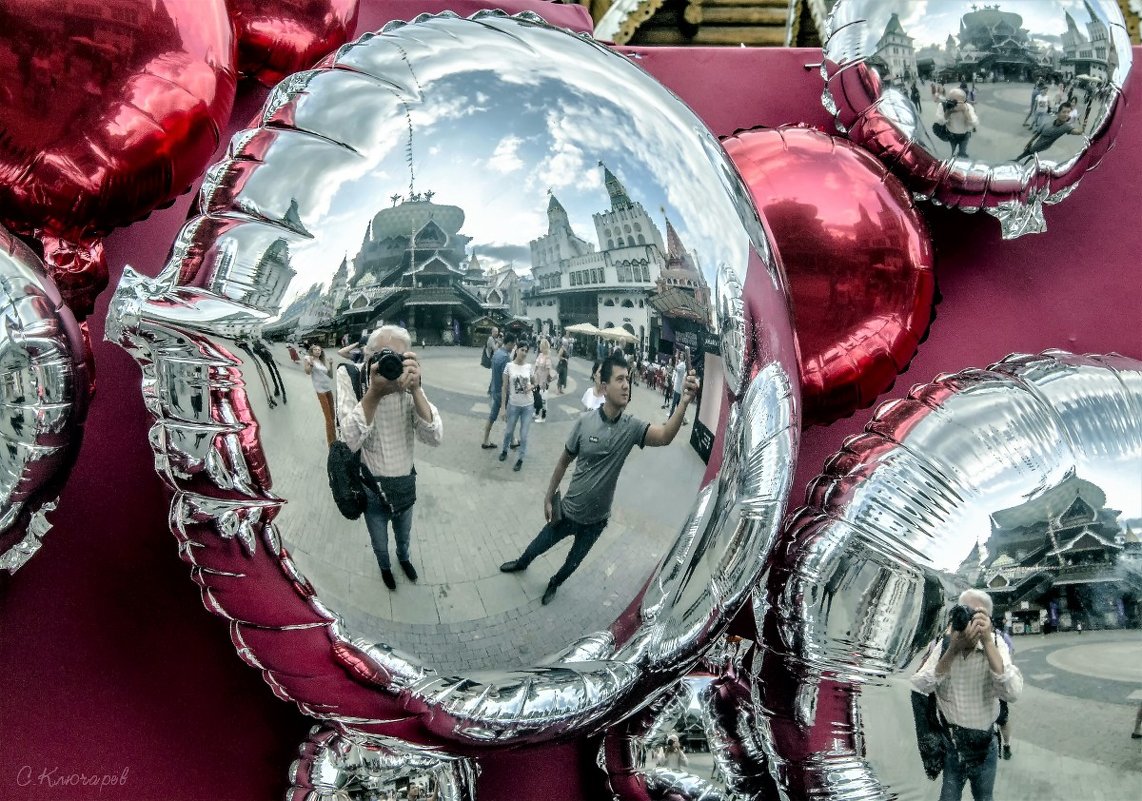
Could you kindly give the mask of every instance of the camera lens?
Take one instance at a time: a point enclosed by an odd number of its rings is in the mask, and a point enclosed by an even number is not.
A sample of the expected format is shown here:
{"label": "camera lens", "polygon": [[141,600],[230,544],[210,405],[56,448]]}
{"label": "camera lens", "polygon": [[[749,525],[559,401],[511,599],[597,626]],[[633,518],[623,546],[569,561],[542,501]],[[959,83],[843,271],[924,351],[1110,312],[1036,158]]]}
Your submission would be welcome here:
{"label": "camera lens", "polygon": [[388,380],[395,380],[399,378],[403,372],[403,359],[395,351],[385,348],[378,355],[378,375]]}

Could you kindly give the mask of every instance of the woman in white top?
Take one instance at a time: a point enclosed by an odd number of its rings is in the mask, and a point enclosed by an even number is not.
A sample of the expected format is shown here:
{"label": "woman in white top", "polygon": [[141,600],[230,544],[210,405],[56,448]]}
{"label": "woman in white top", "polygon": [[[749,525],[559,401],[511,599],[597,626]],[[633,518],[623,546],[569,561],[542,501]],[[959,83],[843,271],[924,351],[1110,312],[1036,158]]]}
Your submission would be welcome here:
{"label": "woman in white top", "polygon": [[535,422],[544,422],[547,412],[545,398],[553,372],[552,362],[549,354],[550,348],[549,342],[545,339],[539,341],[538,352],[534,364],[534,381],[535,387],[534,396]]}
{"label": "woman in white top", "polygon": [[586,411],[592,411],[597,409],[602,406],[605,400],[601,383],[601,362],[595,362],[592,373],[592,386],[587,389],[584,393],[581,401]]}
{"label": "woman in white top", "polygon": [[332,366],[326,358],[323,349],[318,345],[312,345],[305,359],[304,370],[310,377],[325,419],[327,443],[331,445],[336,437],[334,417],[333,383]]}
{"label": "woman in white top", "polygon": [[526,363],[529,347],[526,342],[521,342],[516,345],[512,360],[505,366],[503,376],[503,412],[507,423],[499,457],[500,462],[507,459],[507,451],[518,421],[520,431],[518,439],[519,443],[519,456],[512,470],[519,472],[522,468],[527,449],[527,439],[532,417],[533,393],[534,385],[533,366]]}

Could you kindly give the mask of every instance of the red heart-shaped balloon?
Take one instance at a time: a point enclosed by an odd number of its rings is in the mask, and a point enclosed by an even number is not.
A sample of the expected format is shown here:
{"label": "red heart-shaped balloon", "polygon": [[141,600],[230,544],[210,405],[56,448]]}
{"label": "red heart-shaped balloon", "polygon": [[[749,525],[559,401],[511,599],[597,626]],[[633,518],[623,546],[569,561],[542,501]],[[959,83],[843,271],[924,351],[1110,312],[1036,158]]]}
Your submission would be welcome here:
{"label": "red heart-shaped balloon", "polygon": [[284,0],[226,0],[238,43],[238,70],[244,75],[253,76],[264,85],[272,86],[290,74],[313,66],[317,61],[346,42],[356,26],[359,0],[311,0],[301,3]]}
{"label": "red heart-shaped balloon", "polygon": [[6,0],[0,9],[0,220],[21,234],[35,233],[42,239],[48,271],[59,280],[77,316],[84,317],[107,280],[97,236],[141,218],[186,191],[208,164],[233,105],[236,81],[233,35],[223,0],[102,0],[90,3],[60,3],[53,0]]}
{"label": "red heart-shaped balloon", "polygon": [[800,352],[804,426],[829,423],[872,404],[907,366],[931,323],[936,295],[932,248],[927,229],[903,185],[874,157],[844,140],[804,126],[742,132],[723,140],[723,145],[749,187],[754,200],[770,230],[786,272]]}

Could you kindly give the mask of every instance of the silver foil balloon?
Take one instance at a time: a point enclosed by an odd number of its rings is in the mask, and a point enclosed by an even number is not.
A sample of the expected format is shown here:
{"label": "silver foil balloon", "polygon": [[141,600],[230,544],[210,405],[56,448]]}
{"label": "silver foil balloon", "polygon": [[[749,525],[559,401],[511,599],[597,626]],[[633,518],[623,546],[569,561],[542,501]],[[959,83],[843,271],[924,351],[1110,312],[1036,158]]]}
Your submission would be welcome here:
{"label": "silver foil balloon", "polygon": [[[966,588],[988,593],[997,630],[1003,628],[1022,678],[1001,733],[1012,757],[1000,759],[993,797],[1084,797],[1092,785],[1108,798],[1132,798],[1140,778],[1127,753],[1138,704],[1139,626],[1142,584],[1142,362],[1117,355],[1080,356],[1052,350],[1038,355],[1012,355],[988,369],[969,369],[913,388],[907,398],[883,404],[862,435],[850,439],[810,487],[808,505],[792,516],[755,610],[765,646],[752,671],[761,739],[777,784],[790,798],[866,799],[930,797],[910,697],[912,675],[953,624],[946,613]],[[953,704],[986,703],[982,683]]]}
{"label": "silver foil balloon", "polygon": [[478,768],[472,760],[414,747],[398,741],[354,737],[314,726],[308,739],[300,748],[300,757],[290,767],[291,788],[286,795],[287,801],[390,801],[419,799],[423,801],[473,801]]}
{"label": "silver foil balloon", "polygon": [[[754,653],[754,642],[736,637],[725,637],[705,652],[699,669],[657,697],[640,712],[608,730],[598,754],[598,765],[606,772],[609,788],[617,800],[628,801],[665,798],[674,801],[705,801],[777,797],[755,716],[748,667]],[[669,752],[668,743],[674,738],[688,756],[685,762]]]}
{"label": "silver foil balloon", "polygon": [[0,573],[13,573],[37,551],[50,526],[44,516],[54,508],[56,499],[78,452],[88,399],[88,376],[84,361],[84,339],[77,323],[35,253],[0,226],[0,310],[4,316],[0,332],[0,378],[2,393],[0,468]]}
{"label": "silver foil balloon", "polygon": [[676,683],[631,719],[609,730],[599,750],[597,763],[606,773],[610,791],[617,801],[648,801],[652,799],[671,799],[675,801],[732,801],[741,797],[725,789],[724,784],[715,779],[717,768],[705,747],[709,740],[708,722],[699,705],[699,698],[711,681],[711,677],[691,676]]}
{"label": "silver foil balloon", "polygon": [[1132,65],[1132,52],[1122,13],[1114,0],[1009,0],[993,4],[956,0],[838,0],[827,23],[822,72],[826,80],[823,102],[849,137],[884,160],[918,196],[970,212],[982,209],[1000,219],[1004,239],[1046,230],[1041,206],[1066,199],[1086,171],[1095,168],[1111,148],[1125,113],[1121,91]]}
{"label": "silver foil balloon", "polygon": [[[200,214],[183,227],[166,270],[155,280],[126,272],[113,301],[108,330],[141,364],[158,469],[175,491],[171,521],[209,609],[231,620],[234,643],[282,697],[358,731],[479,746],[540,740],[601,728],[686,671],[742,604],[762,568],[783,516],[799,430],[797,368],[783,279],[748,194],[717,142],[692,112],[633,64],[591,40],[551,27],[534,16],[483,12],[467,20],[448,13],[395,24],[344,47],[322,68],[289,77],[272,92],[258,127],[240,133],[203,183]],[[538,602],[547,576],[537,567],[518,577],[499,573],[541,526],[541,495],[577,410],[574,403],[532,430],[533,448],[551,447],[551,461],[511,473],[506,439],[500,462],[477,447],[489,407],[478,352],[490,321],[518,326],[511,304],[522,303],[534,335],[585,320],[624,326],[644,343],[659,317],[704,373],[707,391],[695,420],[719,435],[721,471],[692,501],[706,466],[680,441],[626,468],[603,542],[617,561],[583,565],[548,607]],[[438,406],[445,436],[438,450],[419,444],[413,551],[421,580],[385,590],[361,522],[341,519],[326,488],[326,432],[313,391],[283,342],[350,340],[381,322],[402,323],[417,344],[427,393]],[[647,403],[658,416],[658,397],[637,389],[632,404]]]}

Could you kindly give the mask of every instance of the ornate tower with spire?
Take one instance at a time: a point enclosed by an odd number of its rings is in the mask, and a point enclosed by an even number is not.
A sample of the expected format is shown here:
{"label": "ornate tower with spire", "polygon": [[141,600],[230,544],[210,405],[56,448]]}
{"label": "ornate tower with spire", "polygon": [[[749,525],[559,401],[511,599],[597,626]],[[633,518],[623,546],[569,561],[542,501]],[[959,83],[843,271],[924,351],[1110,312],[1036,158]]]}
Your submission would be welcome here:
{"label": "ornate tower with spire", "polygon": [[578,257],[594,252],[594,245],[576,236],[571,227],[568,213],[555,195],[549,192],[549,199],[547,211],[548,229],[546,234],[530,242],[532,266],[538,280],[544,283],[540,278],[541,273],[551,272],[551,268],[558,269],[561,261]]}
{"label": "ornate tower with spire", "polygon": [[599,161],[604,173],[604,183],[612,202],[609,210],[593,214],[597,237],[601,249],[609,251],[634,246],[656,245],[660,251],[665,251],[660,233],[641,203],[632,201],[625,187],[606,165]]}
{"label": "ornate tower with spire", "polygon": [[348,287],[348,259],[346,255],[343,259],[332,281],[329,295],[331,306],[334,312],[338,311],[346,298]]}
{"label": "ornate tower with spire", "polygon": [[288,244],[284,237],[278,237],[264,252],[255,266],[251,282],[255,289],[247,302],[256,307],[273,315],[278,313],[282,299],[296,273],[290,265],[290,256]]}

